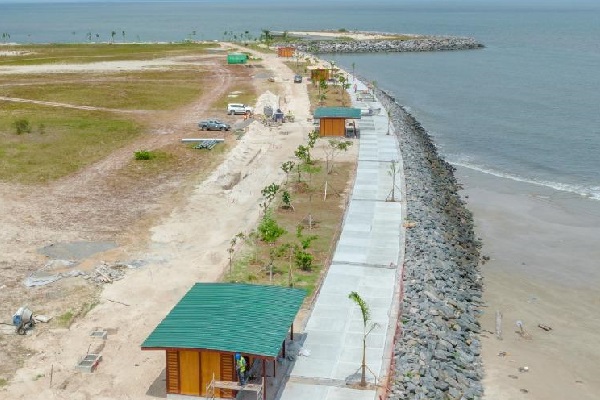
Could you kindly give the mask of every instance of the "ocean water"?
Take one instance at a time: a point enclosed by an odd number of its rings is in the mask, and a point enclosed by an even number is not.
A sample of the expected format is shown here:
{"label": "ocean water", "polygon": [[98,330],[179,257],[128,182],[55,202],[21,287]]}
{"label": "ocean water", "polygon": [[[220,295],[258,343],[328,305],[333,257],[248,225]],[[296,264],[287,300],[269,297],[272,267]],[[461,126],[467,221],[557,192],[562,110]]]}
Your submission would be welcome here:
{"label": "ocean water", "polygon": [[450,0],[446,1],[373,1],[342,0],[326,2],[309,1],[291,4],[265,0],[249,2],[230,1],[93,2],[37,3],[0,0],[0,32],[10,34],[8,41],[22,43],[59,42],[85,42],[89,31],[97,41],[109,41],[114,30],[118,41],[178,41],[188,38],[200,40],[222,39],[225,34],[258,36],[263,28],[275,31],[294,30],[337,29],[471,36],[486,44],[486,49],[454,52],[322,56],[351,71],[353,63],[357,74],[394,94],[398,102],[406,106],[433,136],[443,155],[452,163],[506,178],[539,184],[600,201],[600,28],[600,4],[595,1],[531,0],[527,2]]}

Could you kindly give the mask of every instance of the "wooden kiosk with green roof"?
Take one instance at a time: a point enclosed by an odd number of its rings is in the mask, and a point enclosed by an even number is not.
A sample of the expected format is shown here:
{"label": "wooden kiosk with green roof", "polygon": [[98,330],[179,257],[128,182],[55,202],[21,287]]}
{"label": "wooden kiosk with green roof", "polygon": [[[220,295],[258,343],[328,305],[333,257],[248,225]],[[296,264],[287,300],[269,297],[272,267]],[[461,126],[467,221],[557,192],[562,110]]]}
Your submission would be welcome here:
{"label": "wooden kiosk with green roof", "polygon": [[[211,398],[233,398],[238,390],[256,391],[257,399],[266,399],[267,363],[272,364],[274,374],[277,356],[285,356],[285,342],[289,331],[293,340],[293,323],[306,294],[303,290],[276,286],[218,283],[196,283],[159,324],[141,345],[142,350],[164,350],[166,354],[166,395],[184,395]],[[247,359],[248,373],[257,372],[257,379],[251,380],[243,388],[239,385],[235,370],[234,357],[236,351]]]}
{"label": "wooden kiosk with green roof", "polygon": [[361,110],[357,108],[345,107],[317,107],[314,112],[313,117],[315,120],[319,120],[319,128],[320,136],[331,136],[344,137],[346,133],[346,120],[350,119],[352,120],[361,118]]}

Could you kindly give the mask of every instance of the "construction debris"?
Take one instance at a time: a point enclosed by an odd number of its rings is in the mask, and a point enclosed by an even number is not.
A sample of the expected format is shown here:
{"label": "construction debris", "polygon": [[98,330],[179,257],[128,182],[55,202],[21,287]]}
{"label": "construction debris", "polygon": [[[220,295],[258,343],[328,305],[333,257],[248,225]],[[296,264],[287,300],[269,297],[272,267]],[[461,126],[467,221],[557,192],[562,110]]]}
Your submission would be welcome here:
{"label": "construction debris", "polygon": [[516,322],[516,325],[518,328],[519,329],[515,332],[525,339],[531,339],[531,335],[524,329],[523,322],[519,320],[519,321]]}
{"label": "construction debris", "polygon": [[36,315],[33,317],[36,322],[47,323],[54,317],[50,317],[43,315]]}
{"label": "construction debris", "polygon": [[77,369],[83,372],[92,373],[97,367],[99,363],[102,359],[102,355],[98,354],[88,354],[80,360],[76,366],[76,370]]}
{"label": "construction debris", "polygon": [[[98,284],[110,283],[122,279],[125,275],[127,269],[135,269],[145,264],[144,260],[134,260],[129,263],[118,262],[111,264],[104,262],[94,268],[92,272],[87,272],[76,269],[71,269],[61,272],[55,271],[51,274],[48,270],[49,267],[56,265],[56,260],[52,260],[46,264],[43,268],[27,277],[23,282],[25,286],[29,287],[46,285],[63,278],[80,276],[89,281]],[[65,267],[76,265],[75,261]]]}
{"label": "construction debris", "polygon": [[546,331],[551,331],[552,329],[553,328],[547,325],[542,324],[538,324],[538,327]]}
{"label": "construction debris", "polygon": [[95,338],[97,338],[105,340],[107,339],[107,331],[98,329],[91,332],[90,335],[91,336]]}

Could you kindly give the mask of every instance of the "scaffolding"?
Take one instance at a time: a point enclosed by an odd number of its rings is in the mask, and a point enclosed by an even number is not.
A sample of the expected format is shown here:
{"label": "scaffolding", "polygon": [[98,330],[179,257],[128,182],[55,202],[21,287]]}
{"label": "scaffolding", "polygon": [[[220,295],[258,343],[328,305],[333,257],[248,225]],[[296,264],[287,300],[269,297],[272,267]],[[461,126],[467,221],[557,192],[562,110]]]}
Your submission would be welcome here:
{"label": "scaffolding", "polygon": [[211,381],[206,387],[207,398],[213,400],[215,399],[215,389],[223,389],[239,391],[251,391],[256,393],[256,400],[261,400],[263,396],[263,384],[253,384],[249,383],[243,386],[237,382],[231,381],[219,381],[215,380],[215,376],[213,372],[213,376]]}

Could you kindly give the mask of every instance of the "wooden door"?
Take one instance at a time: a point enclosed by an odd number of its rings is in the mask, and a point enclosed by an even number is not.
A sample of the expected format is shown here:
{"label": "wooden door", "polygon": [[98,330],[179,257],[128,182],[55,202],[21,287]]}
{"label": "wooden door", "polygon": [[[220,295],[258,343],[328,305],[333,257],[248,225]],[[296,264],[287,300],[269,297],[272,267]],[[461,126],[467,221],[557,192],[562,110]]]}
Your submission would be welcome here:
{"label": "wooden door", "polygon": [[193,395],[198,396],[201,394],[200,365],[200,353],[196,351],[179,350],[180,370],[180,386],[181,390],[180,393],[184,395]]}
{"label": "wooden door", "polygon": [[[201,354],[201,359],[202,369],[201,376],[202,388],[201,386],[202,395],[205,396],[206,394],[206,386],[210,383],[213,378],[214,373],[214,380],[222,380],[220,374],[220,353],[216,352],[208,351],[203,351]],[[219,390],[215,390],[215,396],[219,398]]]}
{"label": "wooden door", "polygon": [[320,121],[320,136],[344,136],[345,132],[345,120],[340,118],[322,118]]}

